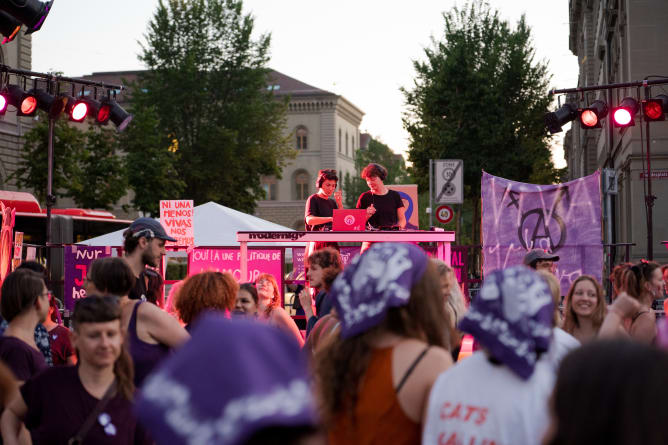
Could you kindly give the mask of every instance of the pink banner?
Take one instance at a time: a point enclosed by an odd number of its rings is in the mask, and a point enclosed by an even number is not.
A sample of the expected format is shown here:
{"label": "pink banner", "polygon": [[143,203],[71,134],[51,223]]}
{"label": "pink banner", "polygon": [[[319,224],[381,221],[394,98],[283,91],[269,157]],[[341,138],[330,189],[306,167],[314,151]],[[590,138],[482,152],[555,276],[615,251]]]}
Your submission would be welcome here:
{"label": "pink banner", "polygon": [[210,270],[230,273],[239,283],[254,282],[261,273],[269,273],[275,277],[282,294],[283,292],[283,282],[282,278],[283,268],[282,249],[248,249],[248,276],[242,278],[240,270],[240,253],[239,249],[229,248],[209,248],[197,247],[188,255],[188,274],[193,275],[201,272]]}

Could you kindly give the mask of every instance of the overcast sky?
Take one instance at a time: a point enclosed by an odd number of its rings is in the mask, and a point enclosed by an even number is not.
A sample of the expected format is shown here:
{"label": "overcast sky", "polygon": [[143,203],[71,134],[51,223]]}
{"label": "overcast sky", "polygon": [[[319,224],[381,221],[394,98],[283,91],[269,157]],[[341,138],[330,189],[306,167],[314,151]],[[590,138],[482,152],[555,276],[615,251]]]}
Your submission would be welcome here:
{"label": "overcast sky", "polygon": [[[335,2],[322,0],[245,0],[244,9],[256,17],[256,31],[272,35],[270,67],[319,88],[341,94],[365,112],[360,129],[384,141],[396,152],[404,152],[408,147],[408,137],[402,126],[401,117],[405,107],[399,87],[412,85],[414,74],[412,60],[423,58],[424,48],[430,46],[430,36],[441,37],[443,30],[442,12],[465,2],[449,0],[418,0],[411,2],[392,0],[340,0]],[[77,76],[94,72],[140,69],[144,68],[137,57],[146,27],[158,4],[157,0],[57,0],[41,31],[33,34],[32,64],[35,71],[61,71],[68,76]],[[491,5],[501,11],[501,16],[514,24],[524,13],[533,32],[537,57],[548,61],[554,88],[576,87],[578,71],[577,58],[568,50],[568,0],[490,0]],[[565,165],[559,142],[553,154],[557,166]]]}

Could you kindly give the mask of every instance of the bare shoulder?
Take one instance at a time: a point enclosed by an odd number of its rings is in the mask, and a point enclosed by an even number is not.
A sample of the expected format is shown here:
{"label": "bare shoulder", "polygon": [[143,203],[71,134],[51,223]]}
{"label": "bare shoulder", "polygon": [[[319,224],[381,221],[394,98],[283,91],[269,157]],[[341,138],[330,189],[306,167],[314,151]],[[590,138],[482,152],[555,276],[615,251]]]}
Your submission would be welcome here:
{"label": "bare shoulder", "polygon": [[276,321],[283,321],[291,320],[291,318],[287,312],[283,307],[279,306],[277,306],[271,311],[270,315],[270,319],[274,319]]}
{"label": "bare shoulder", "polygon": [[410,357],[417,358],[422,352],[426,350],[421,360],[422,368],[427,368],[438,374],[449,367],[453,364],[452,358],[450,352],[443,348],[438,346],[430,345],[423,341],[415,339],[408,339],[397,345],[397,352],[406,359],[411,362],[415,360]]}
{"label": "bare shoulder", "polygon": [[149,302],[144,302],[138,308],[137,315],[140,320],[144,322],[157,322],[166,320],[173,317],[166,312],[155,305]]}

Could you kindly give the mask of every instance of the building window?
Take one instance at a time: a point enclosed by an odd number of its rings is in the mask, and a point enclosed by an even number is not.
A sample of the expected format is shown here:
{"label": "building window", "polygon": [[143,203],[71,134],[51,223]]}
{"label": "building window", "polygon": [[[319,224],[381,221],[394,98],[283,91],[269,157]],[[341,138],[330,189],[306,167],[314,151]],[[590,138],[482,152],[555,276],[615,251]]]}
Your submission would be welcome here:
{"label": "building window", "polygon": [[341,142],[342,136],[341,130],[339,127],[338,134],[338,151],[341,152],[342,152],[342,140]]}
{"label": "building window", "polygon": [[349,137],[347,132],[346,131],[345,142],[345,153],[347,157],[349,154]]}
{"label": "building window", "polygon": [[306,150],[307,148],[307,142],[308,130],[303,126],[299,126],[296,130],[296,149],[301,150]]}
{"label": "building window", "polygon": [[309,190],[310,176],[307,171],[303,170],[297,170],[294,175],[294,182],[295,200],[306,200],[309,195]]}
{"label": "building window", "polygon": [[277,180],[275,176],[266,176],[261,179],[262,186],[265,192],[265,200],[271,200],[273,201],[278,200],[277,189]]}

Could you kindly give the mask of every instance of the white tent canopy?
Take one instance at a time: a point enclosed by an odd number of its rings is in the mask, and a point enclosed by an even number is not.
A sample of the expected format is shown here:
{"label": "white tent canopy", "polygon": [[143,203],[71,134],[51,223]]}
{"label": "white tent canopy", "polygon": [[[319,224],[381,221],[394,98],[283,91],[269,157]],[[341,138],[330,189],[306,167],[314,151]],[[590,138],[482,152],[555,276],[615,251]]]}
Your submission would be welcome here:
{"label": "white tent canopy", "polygon": [[[193,219],[195,246],[217,246],[234,247],[239,245],[236,239],[237,231],[294,231],[294,230],[262,219],[255,216],[246,214],[213,202],[209,202],[195,207]],[[123,246],[123,229],[104,235],[80,242],[79,244],[95,246]],[[268,245],[279,247],[303,247],[305,243],[269,243]],[[261,244],[261,242],[250,244],[251,246]]]}

